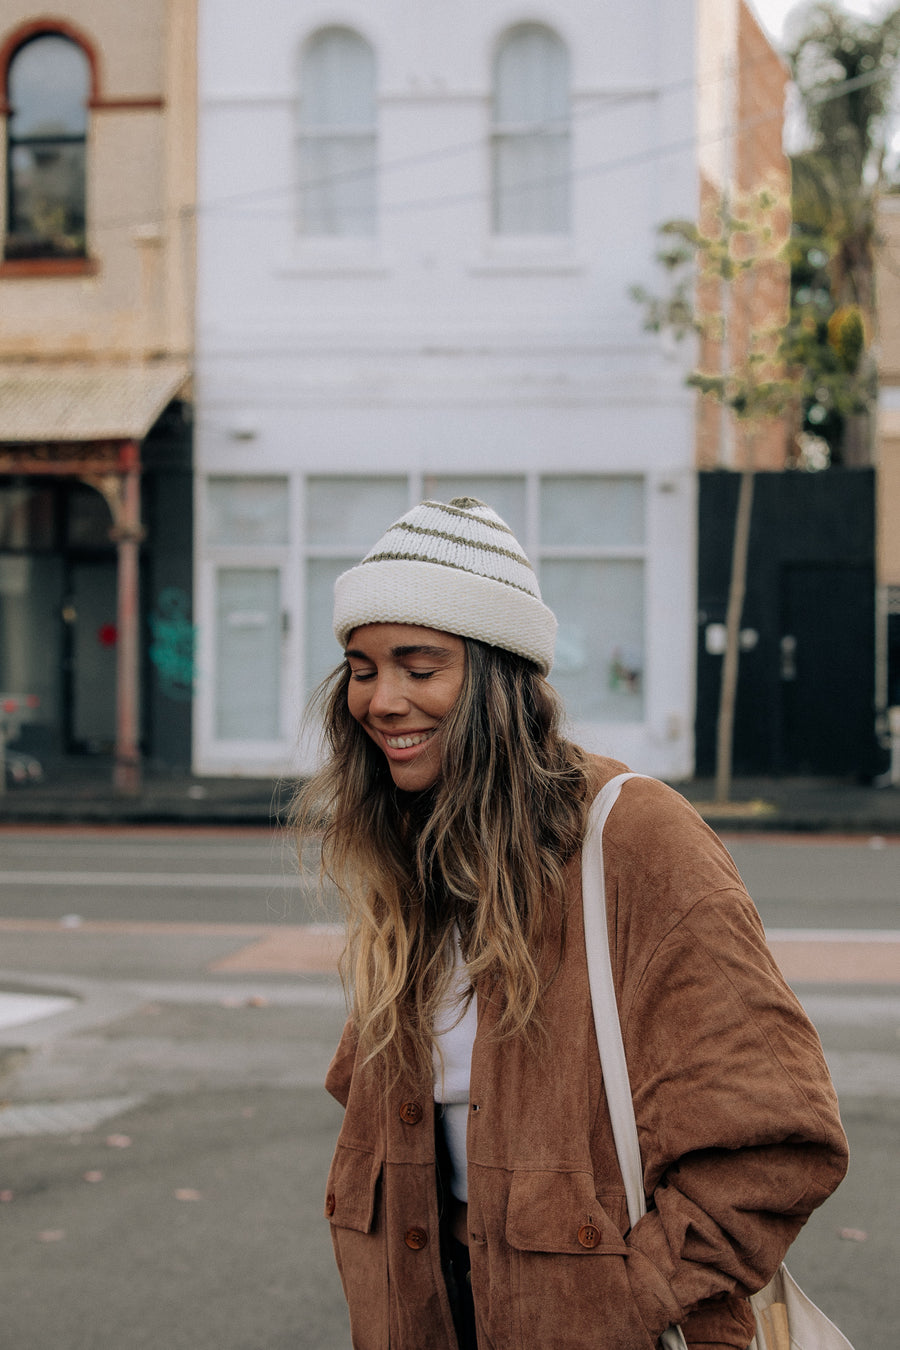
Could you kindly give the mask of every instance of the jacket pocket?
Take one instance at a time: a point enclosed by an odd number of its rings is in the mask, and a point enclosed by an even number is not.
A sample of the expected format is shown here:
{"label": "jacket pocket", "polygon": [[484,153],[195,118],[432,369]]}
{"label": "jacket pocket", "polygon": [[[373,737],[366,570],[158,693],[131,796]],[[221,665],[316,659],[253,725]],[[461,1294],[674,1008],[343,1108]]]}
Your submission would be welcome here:
{"label": "jacket pocket", "polygon": [[655,1350],[638,1310],[626,1274],[628,1249],[621,1231],[627,1223],[624,1196],[614,1194],[597,1197],[590,1172],[516,1171],[510,1183],[505,1224],[505,1237],[510,1260],[508,1321],[515,1339],[498,1342],[520,1350],[531,1350],[535,1346],[553,1346],[555,1350],[580,1350],[589,1344],[599,1350]]}
{"label": "jacket pocket", "polygon": [[348,1306],[354,1350],[389,1350],[389,1312],[387,1254],[379,1201],[382,1161],[376,1154],[338,1143],[328,1176],[325,1211],[330,1222],[334,1253]]}
{"label": "jacket pocket", "polygon": [[608,1212],[609,1207],[617,1216],[625,1201],[614,1195],[600,1200],[595,1194],[592,1174],[582,1172],[515,1171],[510,1188],[506,1220],[506,1239],[510,1246],[521,1251],[586,1255],[590,1253],[626,1255],[628,1250],[621,1232]]}
{"label": "jacket pocket", "polygon": [[381,1159],[372,1153],[338,1143],[327,1179],[325,1213],[333,1226],[369,1233],[373,1225],[376,1193],[382,1166]]}

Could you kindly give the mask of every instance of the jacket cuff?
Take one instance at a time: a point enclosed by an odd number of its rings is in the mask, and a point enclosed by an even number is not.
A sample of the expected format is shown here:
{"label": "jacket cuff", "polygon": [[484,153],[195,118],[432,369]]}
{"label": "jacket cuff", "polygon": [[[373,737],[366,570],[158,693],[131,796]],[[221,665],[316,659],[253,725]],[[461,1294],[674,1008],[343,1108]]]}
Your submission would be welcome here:
{"label": "jacket cuff", "polygon": [[625,1261],[625,1267],[635,1305],[649,1333],[655,1340],[671,1325],[679,1323],[683,1318],[684,1312],[673,1293],[669,1281],[654,1263],[640,1251],[629,1246],[629,1253]]}

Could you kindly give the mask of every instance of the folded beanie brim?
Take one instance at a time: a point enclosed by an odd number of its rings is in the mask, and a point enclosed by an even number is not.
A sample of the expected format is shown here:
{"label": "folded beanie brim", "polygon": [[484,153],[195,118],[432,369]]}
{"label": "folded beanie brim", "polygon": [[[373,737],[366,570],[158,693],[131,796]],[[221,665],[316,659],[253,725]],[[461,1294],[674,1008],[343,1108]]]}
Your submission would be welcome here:
{"label": "folded beanie brim", "polygon": [[537,597],[505,582],[431,562],[392,558],[387,560],[363,562],[338,577],[334,590],[334,633],[343,648],[354,628],[371,623],[396,623],[413,624],[476,639],[534,660],[545,676],[552,666],[557,623],[552,611]]}

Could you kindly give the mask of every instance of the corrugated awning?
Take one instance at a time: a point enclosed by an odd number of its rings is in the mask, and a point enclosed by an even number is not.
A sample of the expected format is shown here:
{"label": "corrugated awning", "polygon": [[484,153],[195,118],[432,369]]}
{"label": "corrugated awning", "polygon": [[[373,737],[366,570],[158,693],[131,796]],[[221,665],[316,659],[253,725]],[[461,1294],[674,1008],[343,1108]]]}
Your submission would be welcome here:
{"label": "corrugated awning", "polygon": [[0,362],[0,443],[59,442],[141,440],[191,374],[185,361],[163,360],[141,363],[87,362]]}

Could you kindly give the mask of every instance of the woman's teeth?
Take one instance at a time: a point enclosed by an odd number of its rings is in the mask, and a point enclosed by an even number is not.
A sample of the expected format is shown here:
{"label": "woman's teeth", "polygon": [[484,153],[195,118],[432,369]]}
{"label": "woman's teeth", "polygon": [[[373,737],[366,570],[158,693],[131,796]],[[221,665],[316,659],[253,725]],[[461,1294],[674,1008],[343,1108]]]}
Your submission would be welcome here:
{"label": "woman's teeth", "polygon": [[391,748],[411,748],[424,742],[430,738],[433,733],[429,732],[410,736],[392,737],[385,737],[387,745]]}

